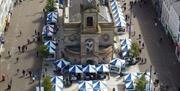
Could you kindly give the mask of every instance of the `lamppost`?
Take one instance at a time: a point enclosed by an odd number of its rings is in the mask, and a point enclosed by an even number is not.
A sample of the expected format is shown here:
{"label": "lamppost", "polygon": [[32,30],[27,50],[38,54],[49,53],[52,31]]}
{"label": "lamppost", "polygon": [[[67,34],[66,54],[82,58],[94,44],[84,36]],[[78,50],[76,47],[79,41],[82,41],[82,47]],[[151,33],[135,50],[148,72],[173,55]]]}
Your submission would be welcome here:
{"label": "lamppost", "polygon": [[150,73],[149,86],[149,91],[151,91],[151,84],[152,72],[152,64],[150,67]]}
{"label": "lamppost", "polygon": [[129,36],[130,39],[131,37],[131,27],[132,23],[131,25],[132,21],[132,1],[130,1],[130,22],[128,26],[129,30],[128,28]]}

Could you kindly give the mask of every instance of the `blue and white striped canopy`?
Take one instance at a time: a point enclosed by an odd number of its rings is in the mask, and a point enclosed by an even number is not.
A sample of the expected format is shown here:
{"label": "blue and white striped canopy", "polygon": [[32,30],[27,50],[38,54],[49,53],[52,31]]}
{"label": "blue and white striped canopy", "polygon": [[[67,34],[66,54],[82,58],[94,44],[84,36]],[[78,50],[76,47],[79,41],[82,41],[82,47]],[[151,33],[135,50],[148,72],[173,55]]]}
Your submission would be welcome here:
{"label": "blue and white striped canopy", "polygon": [[42,35],[51,36],[55,35],[54,34],[54,26],[52,25],[45,25],[43,28]]}
{"label": "blue and white striped canopy", "polygon": [[[103,81],[93,80],[93,89],[96,91],[100,90],[103,89],[107,89],[107,83],[106,85],[105,81]],[[103,91],[104,90],[102,90],[102,91]]]}
{"label": "blue and white striped canopy", "polygon": [[63,76],[55,76],[51,78],[51,80],[53,87],[53,91],[60,91],[58,90],[63,91],[61,90],[63,87]]}
{"label": "blue and white striped canopy", "polygon": [[126,45],[131,45],[131,39],[124,39],[120,40],[120,42],[121,46]]}
{"label": "blue and white striped canopy", "polygon": [[124,82],[134,81],[138,78],[135,74],[131,73],[130,73],[124,76]]}
{"label": "blue and white striped canopy", "polygon": [[69,68],[69,72],[72,73],[82,73],[82,66],[80,65],[73,65],[73,66]]}
{"label": "blue and white striped canopy", "polygon": [[120,68],[124,66],[125,64],[125,60],[124,60],[117,58],[113,58],[110,63],[110,64]]}
{"label": "blue and white striped canopy", "polygon": [[52,91],[63,91],[63,87],[62,89],[59,84],[56,84],[52,86]]}
{"label": "blue and white striped canopy", "polygon": [[87,65],[83,67],[83,72],[86,73],[96,73],[97,72],[96,69],[95,65]]}
{"label": "blue and white striped canopy", "polygon": [[55,45],[53,42],[54,41],[48,41],[44,43],[45,46],[46,44],[48,52],[51,53],[55,53],[56,46]]}
{"label": "blue and white striped canopy", "polygon": [[96,65],[96,69],[98,73],[110,72],[109,71],[108,64],[98,64],[100,65]]}
{"label": "blue and white striped canopy", "polygon": [[60,60],[57,60],[54,62],[55,66],[60,67],[58,68],[63,68],[70,64],[71,63],[63,59],[58,59]]}
{"label": "blue and white striped canopy", "polygon": [[116,0],[115,0],[111,2],[111,6],[113,17],[115,21],[115,26],[118,27],[126,27],[126,22],[124,17],[122,11],[121,7],[117,4]]}
{"label": "blue and white striped canopy", "polygon": [[47,23],[57,23],[58,13],[56,12],[49,12],[47,15]]}
{"label": "blue and white striped canopy", "polygon": [[133,81],[128,81],[130,82],[126,82],[125,85],[126,89],[134,89],[134,86]]}
{"label": "blue and white striped canopy", "polygon": [[87,91],[87,89],[93,89],[93,85],[92,81],[80,81],[79,84],[79,90],[84,91],[84,90]]}

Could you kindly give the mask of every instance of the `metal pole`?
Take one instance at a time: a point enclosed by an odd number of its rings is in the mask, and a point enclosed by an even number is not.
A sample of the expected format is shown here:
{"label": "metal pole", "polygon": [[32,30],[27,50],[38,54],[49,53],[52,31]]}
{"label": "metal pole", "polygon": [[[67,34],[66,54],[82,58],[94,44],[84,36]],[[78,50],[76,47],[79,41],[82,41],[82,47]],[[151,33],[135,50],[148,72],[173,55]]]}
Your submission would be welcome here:
{"label": "metal pole", "polygon": [[[132,21],[132,6],[134,5],[130,5],[130,21],[128,29],[129,28],[128,30],[129,34],[129,38],[131,38],[131,27],[132,23],[131,25]],[[130,0],[130,2],[131,2],[131,1]]]}
{"label": "metal pole", "polygon": [[151,84],[152,72],[152,64],[150,67],[150,74],[149,87],[149,91],[151,91]]}

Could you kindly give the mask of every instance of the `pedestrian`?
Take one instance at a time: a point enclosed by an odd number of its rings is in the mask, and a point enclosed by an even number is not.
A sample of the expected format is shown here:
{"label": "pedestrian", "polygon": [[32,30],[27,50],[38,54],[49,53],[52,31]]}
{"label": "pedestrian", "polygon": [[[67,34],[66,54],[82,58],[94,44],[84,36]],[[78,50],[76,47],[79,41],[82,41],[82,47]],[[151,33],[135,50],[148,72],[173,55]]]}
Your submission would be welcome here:
{"label": "pedestrian", "polygon": [[16,58],[16,63],[18,63],[19,59],[19,57]]}
{"label": "pedestrian", "polygon": [[142,43],[142,49],[144,49],[144,43]]}
{"label": "pedestrian", "polygon": [[142,51],[140,48],[139,50],[140,54]]}
{"label": "pedestrian", "polygon": [[21,30],[20,29],[19,36],[23,35],[22,34]]}
{"label": "pedestrian", "polygon": [[160,44],[162,41],[162,37],[160,37],[159,42]]}
{"label": "pedestrian", "polygon": [[10,83],[11,86],[12,84],[12,79],[11,77],[9,84]]}
{"label": "pedestrian", "polygon": [[141,39],[141,34],[139,34],[139,39]]}
{"label": "pedestrian", "polygon": [[38,50],[36,53],[37,58],[39,55]]}
{"label": "pedestrian", "polygon": [[35,80],[35,76],[32,77],[32,82],[34,83]]}
{"label": "pedestrian", "polygon": [[35,35],[37,35],[37,32],[35,28]]}
{"label": "pedestrian", "polygon": [[10,90],[11,89],[11,85],[9,83],[8,86],[7,90]]}
{"label": "pedestrian", "polygon": [[30,40],[28,38],[27,40],[27,44],[30,44]]}
{"label": "pedestrian", "polygon": [[157,25],[157,22],[154,23],[156,28]]}
{"label": "pedestrian", "polygon": [[40,36],[40,32],[38,32],[38,36]]}
{"label": "pedestrian", "polygon": [[146,57],[145,59],[144,57],[144,63],[143,61],[144,65],[147,61]]}
{"label": "pedestrian", "polygon": [[25,76],[25,70],[22,71],[23,76]]}
{"label": "pedestrian", "polygon": [[24,45],[25,50],[27,51],[27,45]]}
{"label": "pedestrian", "polygon": [[5,74],[2,74],[2,80],[0,81],[5,81]]}
{"label": "pedestrian", "polygon": [[19,72],[19,69],[16,70],[18,75]]}
{"label": "pedestrian", "polygon": [[22,52],[24,52],[24,44],[22,47]]}
{"label": "pedestrian", "polygon": [[21,48],[19,45],[18,48],[19,53]]}
{"label": "pedestrian", "polygon": [[32,76],[32,72],[30,71],[28,72],[30,77]]}
{"label": "pedestrian", "polygon": [[139,39],[139,44],[140,46],[141,42]]}
{"label": "pedestrian", "polygon": [[10,52],[9,50],[8,52],[8,56],[11,57]]}

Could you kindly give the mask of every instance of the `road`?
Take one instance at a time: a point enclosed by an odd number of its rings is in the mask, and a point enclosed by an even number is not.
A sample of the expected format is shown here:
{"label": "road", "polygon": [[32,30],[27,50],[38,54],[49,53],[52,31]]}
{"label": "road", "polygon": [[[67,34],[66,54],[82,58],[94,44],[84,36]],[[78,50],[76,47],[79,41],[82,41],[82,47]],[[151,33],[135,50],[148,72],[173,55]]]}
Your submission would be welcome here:
{"label": "road", "polygon": [[[35,86],[38,85],[38,81],[34,81],[36,82],[32,83],[30,77],[26,76],[27,77],[22,77],[22,73],[21,73],[23,69],[26,70],[31,70],[34,74],[38,76],[39,73],[41,68],[41,60],[39,60],[36,56],[37,47],[37,43],[32,43],[27,46],[27,51],[26,51],[23,53],[19,53],[18,50],[18,46],[21,46],[27,44],[27,39],[28,39],[32,40],[32,36],[33,36],[35,32],[35,28],[37,31],[41,31],[43,18],[41,17],[43,13],[42,11],[44,6],[45,6],[45,1],[43,0],[28,0],[24,1],[15,7],[13,11],[12,10],[12,15],[10,24],[9,28],[5,34],[5,39],[6,41],[4,46],[5,50],[1,53],[2,57],[0,63],[0,72],[1,74],[5,74],[7,79],[6,80],[5,82],[0,82],[0,91],[4,91],[7,87],[7,86],[10,81],[11,78],[12,80],[12,84],[11,91],[33,91],[35,90]],[[7,51],[11,51],[10,52],[12,56],[10,58],[8,57],[7,57]],[[19,74],[16,74],[16,69],[20,69],[20,70]],[[19,61],[20,62],[16,63],[16,58],[19,57]],[[18,37],[19,33],[20,35],[20,30],[22,33],[22,35]]]}
{"label": "road", "polygon": [[[170,37],[165,34],[165,31],[163,31],[163,28],[159,21],[157,26],[155,26],[154,22],[155,24],[154,18],[156,17],[155,10],[154,10],[150,1],[151,0],[144,0],[148,2],[146,4],[142,4],[142,7],[140,7],[139,3],[137,3],[133,6],[132,11],[132,24],[133,28],[136,32],[136,34],[133,40],[135,40],[137,41],[138,34],[142,34],[143,40],[143,41],[145,44],[145,48],[144,50],[143,48],[144,54],[140,55],[143,57],[147,57],[147,63],[144,65],[140,66],[140,69],[147,69],[148,66],[152,64],[154,67],[158,77],[161,83],[165,84],[163,85],[168,85],[168,91],[178,91],[178,87],[180,87],[180,74],[179,70],[180,68],[180,64],[177,60],[176,56],[175,55],[175,47],[173,43],[172,45],[172,41]],[[161,36],[163,38],[163,42],[159,44],[159,40]]]}

